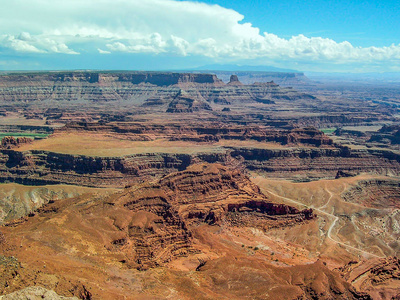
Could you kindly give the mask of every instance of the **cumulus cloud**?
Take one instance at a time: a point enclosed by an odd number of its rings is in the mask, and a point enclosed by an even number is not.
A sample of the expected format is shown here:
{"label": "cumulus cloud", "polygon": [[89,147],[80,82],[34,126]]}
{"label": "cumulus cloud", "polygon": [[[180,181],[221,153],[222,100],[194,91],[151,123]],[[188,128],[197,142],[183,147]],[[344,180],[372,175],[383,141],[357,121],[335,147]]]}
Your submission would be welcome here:
{"label": "cumulus cloud", "polygon": [[2,42],[0,40],[0,45],[4,47],[8,48],[17,52],[36,53],[53,53],[76,54],[80,54],[77,52],[72,50],[63,42],[58,38],[54,39],[47,36],[31,36],[31,34],[27,32],[22,32],[17,36],[8,34],[3,36]]}
{"label": "cumulus cloud", "polygon": [[363,63],[374,62],[391,62],[400,60],[400,45],[393,45],[386,47],[355,47],[348,42],[338,42],[325,38],[300,35],[285,39],[271,33],[263,32],[249,23],[242,23],[244,16],[233,10],[216,5],[210,5],[198,2],[167,0],[65,0],[0,0],[3,4],[0,13],[0,47],[16,52],[77,54],[82,53],[133,53],[168,54],[186,56],[194,55],[214,58],[220,60],[251,60],[258,59],[279,60],[291,60],[301,62]]}

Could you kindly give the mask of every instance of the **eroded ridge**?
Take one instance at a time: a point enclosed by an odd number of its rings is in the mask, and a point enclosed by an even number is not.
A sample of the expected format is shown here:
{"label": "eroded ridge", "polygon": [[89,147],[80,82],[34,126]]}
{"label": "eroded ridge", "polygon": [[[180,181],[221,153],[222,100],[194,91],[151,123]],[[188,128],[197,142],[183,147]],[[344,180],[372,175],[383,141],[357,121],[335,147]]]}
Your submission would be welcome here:
{"label": "eroded ridge", "polygon": [[[196,164],[184,171],[168,175],[155,184],[145,184],[129,188],[122,192],[108,197],[101,201],[82,198],[65,200],[46,205],[38,211],[38,217],[31,218],[24,227],[35,223],[44,230],[48,224],[40,221],[44,218],[74,218],[86,226],[72,229],[82,236],[90,232],[102,239],[90,242],[97,243],[96,247],[102,244],[110,251],[123,256],[121,260],[129,266],[141,269],[162,265],[177,257],[184,256],[197,251],[192,242],[192,234],[189,225],[204,223],[218,225],[228,223],[237,226],[248,226],[251,218],[256,220],[255,226],[265,229],[272,227],[295,225],[316,218],[311,209],[302,211],[289,206],[271,203],[249,179],[238,171],[232,171],[218,164]],[[18,226],[14,221],[5,225],[9,227]]]}

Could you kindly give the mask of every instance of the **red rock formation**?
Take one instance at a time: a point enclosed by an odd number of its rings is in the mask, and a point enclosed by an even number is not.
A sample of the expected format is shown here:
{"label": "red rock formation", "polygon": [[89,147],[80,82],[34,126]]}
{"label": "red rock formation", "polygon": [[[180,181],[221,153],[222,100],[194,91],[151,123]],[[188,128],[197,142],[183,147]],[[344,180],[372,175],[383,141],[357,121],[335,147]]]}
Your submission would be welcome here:
{"label": "red rock formation", "polygon": [[[196,251],[192,244],[192,233],[188,226],[193,223],[200,223],[219,224],[228,220],[236,226],[246,226],[250,225],[242,222],[239,216],[229,214],[233,206],[246,207],[255,212],[260,216],[257,227],[267,229],[271,227],[290,226],[305,222],[315,217],[310,210],[300,211],[285,205],[276,205],[270,202],[250,180],[238,171],[231,171],[227,168],[217,164],[201,164],[191,166],[185,171],[174,173],[164,177],[157,184],[149,184],[128,188],[124,192],[113,195],[101,201],[84,199],[70,199],[48,204],[41,208],[33,218],[45,219],[53,214],[73,216],[77,220],[85,220],[86,228],[73,229],[79,232],[87,230],[96,232],[95,236],[102,236],[100,240],[109,251],[113,253],[117,252],[123,255],[123,261],[128,266],[141,269],[162,265],[178,257],[187,255]],[[10,223],[8,227],[24,223],[28,219],[22,219],[19,223]],[[239,209],[237,215],[248,213]],[[39,222],[41,227],[46,227],[46,223]],[[271,218],[267,216],[279,216],[279,218]]]}
{"label": "red rock formation", "polygon": [[10,149],[15,148],[22,144],[31,143],[32,141],[32,139],[25,137],[20,137],[16,138],[11,136],[7,136],[9,137],[4,137],[1,141],[1,148],[6,149]]}
{"label": "red rock formation", "polygon": [[278,267],[271,267],[262,261],[252,264],[250,257],[242,260],[227,256],[223,258],[207,262],[200,270],[201,275],[210,277],[213,283],[213,291],[219,296],[225,296],[226,298],[243,299],[322,299],[326,300],[330,299],[351,300],[373,300],[367,293],[358,291],[341,277],[339,273],[328,269],[321,260],[311,264],[280,268]]}
{"label": "red rock formation", "polygon": [[[110,132],[129,134],[133,136],[154,135],[166,137],[175,141],[179,140],[194,141],[199,140],[201,141],[208,140],[212,142],[222,140],[255,140],[261,142],[272,142],[279,143],[283,145],[309,145],[318,147],[330,146],[334,146],[332,140],[322,132],[314,128],[310,128],[278,129],[264,126],[246,125],[228,125],[221,122],[205,122],[202,124],[186,124],[178,122],[171,124],[149,124],[114,122],[110,123],[90,122],[70,122],[64,127],[58,130],[58,132],[71,131],[87,131]],[[186,112],[203,109],[208,110],[208,103],[199,103],[193,100],[182,103],[178,101],[169,106],[170,112]],[[205,108],[201,105],[206,104]]]}
{"label": "red rock formation", "polygon": [[375,258],[360,262],[350,262],[345,266],[339,269],[342,274],[343,278],[356,287],[357,290],[369,293],[373,299],[379,300],[390,299],[398,299],[400,296],[400,260],[396,256],[383,259]]}
{"label": "red rock formation", "polygon": [[396,209],[400,208],[400,183],[395,180],[388,180],[373,179],[369,180],[365,180],[358,182],[356,186],[352,187],[342,194],[343,199],[348,202],[362,204],[363,206],[383,209],[388,208],[392,208]]}

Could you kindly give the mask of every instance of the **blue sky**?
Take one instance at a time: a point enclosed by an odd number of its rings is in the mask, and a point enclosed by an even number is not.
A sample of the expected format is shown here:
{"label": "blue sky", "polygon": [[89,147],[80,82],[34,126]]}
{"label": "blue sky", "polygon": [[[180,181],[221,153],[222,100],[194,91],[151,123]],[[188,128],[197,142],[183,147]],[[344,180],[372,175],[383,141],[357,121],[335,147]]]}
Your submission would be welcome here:
{"label": "blue sky", "polygon": [[130,70],[186,69],[213,64],[263,65],[307,71],[336,72],[400,72],[400,4],[396,1],[292,1],[286,0],[274,1],[244,1],[208,0],[200,1],[152,0],[0,0],[0,70],[107,69]]}
{"label": "blue sky", "polygon": [[248,2],[242,1],[208,0],[203,2],[211,4],[216,4],[236,10],[245,16],[244,21],[252,23],[256,27],[284,38],[289,38],[294,35],[318,36],[332,39],[338,42],[349,41],[355,46],[367,47],[372,46],[382,47],[400,43],[400,1],[337,1],[305,0],[301,1],[289,0],[280,0],[264,1],[260,0]]}

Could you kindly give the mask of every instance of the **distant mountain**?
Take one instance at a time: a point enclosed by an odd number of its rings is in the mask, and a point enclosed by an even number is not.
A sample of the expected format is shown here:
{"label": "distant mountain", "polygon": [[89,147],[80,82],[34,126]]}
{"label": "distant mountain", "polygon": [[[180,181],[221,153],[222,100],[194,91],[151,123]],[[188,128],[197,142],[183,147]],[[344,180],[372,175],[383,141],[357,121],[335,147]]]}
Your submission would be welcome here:
{"label": "distant mountain", "polygon": [[369,73],[333,73],[311,72],[307,72],[307,76],[312,80],[315,80],[324,83],[347,84],[353,84],[355,83],[363,85],[394,85],[398,86],[400,83],[400,72]]}
{"label": "distant mountain", "polygon": [[242,65],[220,64],[214,64],[210,65],[207,65],[195,68],[190,69],[196,71],[203,71],[207,70],[212,71],[241,71],[262,72],[283,72],[288,73],[286,72],[295,73],[300,73],[302,72],[296,70],[279,68],[271,66],[256,66]]}

